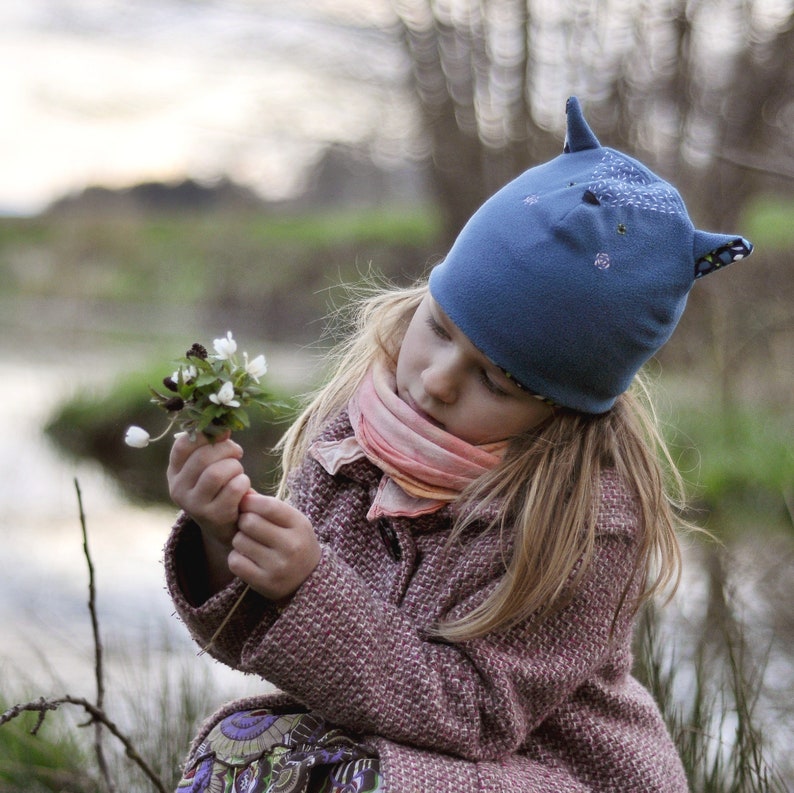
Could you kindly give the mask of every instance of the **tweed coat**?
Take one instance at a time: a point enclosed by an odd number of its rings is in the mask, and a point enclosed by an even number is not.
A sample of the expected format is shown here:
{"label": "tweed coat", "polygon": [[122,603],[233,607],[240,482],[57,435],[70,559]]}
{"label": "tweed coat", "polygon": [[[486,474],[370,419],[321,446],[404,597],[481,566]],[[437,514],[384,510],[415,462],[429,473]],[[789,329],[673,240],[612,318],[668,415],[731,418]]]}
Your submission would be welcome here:
{"label": "tweed coat", "polygon": [[[366,459],[351,463],[333,476],[308,458],[291,479],[291,502],[311,519],[323,547],[320,564],[283,608],[250,591],[210,651],[220,662],[267,680],[283,692],[230,703],[208,721],[194,745],[221,716],[249,707],[302,706],[358,736],[377,753],[388,793],[537,793],[544,792],[685,793],[687,785],[680,761],[651,695],[630,675],[632,619],[623,612],[610,632],[620,595],[630,577],[636,553],[637,507],[634,499],[610,471],[603,476],[595,555],[574,597],[563,610],[539,624],[532,618],[506,631],[452,645],[436,637],[432,629],[439,619],[460,616],[484,599],[504,572],[500,537],[475,525],[451,551],[446,546],[456,507],[413,519],[399,518],[369,522],[365,517],[381,475]],[[166,579],[178,613],[198,643],[204,646],[243,589],[239,580],[205,600],[200,594],[201,544],[197,527],[183,516],[174,528],[165,550]],[[353,434],[344,413],[320,436],[327,441]]]}

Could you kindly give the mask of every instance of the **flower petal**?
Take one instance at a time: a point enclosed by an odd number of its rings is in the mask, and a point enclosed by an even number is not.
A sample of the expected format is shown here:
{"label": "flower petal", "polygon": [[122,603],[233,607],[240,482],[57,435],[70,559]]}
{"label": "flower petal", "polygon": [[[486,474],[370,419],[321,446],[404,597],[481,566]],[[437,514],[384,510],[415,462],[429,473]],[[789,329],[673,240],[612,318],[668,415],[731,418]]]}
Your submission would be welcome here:
{"label": "flower petal", "polygon": [[227,360],[233,356],[237,349],[237,344],[232,335],[232,331],[227,331],[226,337],[213,340],[213,346],[216,352],[217,357],[222,360]]}
{"label": "flower petal", "polygon": [[124,440],[127,445],[136,448],[144,448],[149,445],[150,440],[150,436],[148,432],[139,426],[132,425],[127,429]]}
{"label": "flower petal", "polygon": [[209,400],[218,405],[224,405],[230,407],[240,407],[240,402],[235,399],[236,394],[232,382],[226,381],[216,393],[209,395]]}
{"label": "flower petal", "polygon": [[264,355],[259,355],[249,362],[248,358],[248,354],[244,351],[245,367],[245,371],[258,383],[260,377],[264,376],[267,372],[267,363]]}

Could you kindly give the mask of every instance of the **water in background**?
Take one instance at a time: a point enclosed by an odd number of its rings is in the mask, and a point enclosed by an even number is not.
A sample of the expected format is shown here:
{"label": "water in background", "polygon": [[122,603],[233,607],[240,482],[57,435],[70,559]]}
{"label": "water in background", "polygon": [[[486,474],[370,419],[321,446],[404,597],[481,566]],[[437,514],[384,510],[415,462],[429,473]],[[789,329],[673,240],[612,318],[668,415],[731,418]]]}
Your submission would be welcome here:
{"label": "water in background", "polygon": [[[101,393],[125,370],[145,369],[152,361],[153,340],[137,337],[114,338],[74,326],[44,331],[47,317],[30,310],[15,312],[5,305],[2,318],[2,340],[4,425],[0,453],[0,668],[6,697],[17,690],[8,681],[19,681],[19,690],[31,695],[93,696],[93,639],[88,608],[88,570],[84,554],[75,479],[81,490],[96,583],[98,609],[108,675],[126,674],[139,653],[158,675],[163,668],[151,659],[162,655],[163,663],[196,663],[197,674],[206,667],[219,686],[218,698],[255,688],[254,681],[225,669],[205,656],[200,658],[185,629],[174,616],[163,583],[161,552],[177,508],[131,505],[97,463],[63,458],[41,431],[56,406],[75,391],[95,388]],[[296,359],[295,352],[266,348],[272,371],[281,372],[285,380],[305,378],[312,362]],[[14,313],[24,314],[31,324],[11,326]]]}

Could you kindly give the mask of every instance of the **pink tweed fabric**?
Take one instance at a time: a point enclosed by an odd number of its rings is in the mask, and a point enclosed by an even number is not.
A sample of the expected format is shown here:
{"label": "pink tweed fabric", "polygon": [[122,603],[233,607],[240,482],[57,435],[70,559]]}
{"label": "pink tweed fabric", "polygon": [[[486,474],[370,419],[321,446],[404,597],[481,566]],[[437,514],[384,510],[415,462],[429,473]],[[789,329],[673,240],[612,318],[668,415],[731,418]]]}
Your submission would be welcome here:
{"label": "pink tweed fabric", "polygon": [[[365,520],[379,481],[379,471],[366,460],[355,461],[332,477],[314,460],[307,460],[292,480],[293,503],[310,517],[324,548],[319,566],[283,610],[250,591],[212,650],[220,662],[273,683],[284,693],[231,703],[207,721],[203,733],[223,715],[248,707],[303,706],[359,737],[377,752],[388,793],[586,793],[685,793],[687,786],[681,763],[652,698],[630,675],[632,621],[623,615],[609,634],[621,590],[630,576],[636,549],[636,504],[613,474],[603,476],[596,553],[576,595],[566,608],[538,626],[532,618],[508,631],[453,645],[435,638],[431,629],[439,619],[461,615],[483,600],[502,574],[500,539],[473,526],[461,545],[446,549],[455,505],[423,517]],[[243,588],[238,581],[201,603],[199,577],[202,561],[197,526],[182,518],[173,531],[165,552],[167,582],[177,611],[197,642],[204,646]],[[323,433],[324,441],[352,434],[344,414]]]}

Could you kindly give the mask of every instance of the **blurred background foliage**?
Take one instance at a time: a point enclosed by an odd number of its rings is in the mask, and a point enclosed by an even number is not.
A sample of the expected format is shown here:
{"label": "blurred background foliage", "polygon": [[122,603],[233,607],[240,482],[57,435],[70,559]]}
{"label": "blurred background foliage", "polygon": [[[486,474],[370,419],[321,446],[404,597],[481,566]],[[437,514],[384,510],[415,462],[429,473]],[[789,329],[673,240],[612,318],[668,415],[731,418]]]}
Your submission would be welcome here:
{"label": "blurred background foliage", "polygon": [[[307,51],[292,53],[313,68],[366,83],[369,93],[407,118],[399,145],[383,143],[384,130],[366,131],[354,147],[329,138],[304,191],[288,200],[269,201],[228,179],[137,184],[121,190],[95,185],[61,199],[34,217],[0,217],[0,326],[19,334],[36,333],[61,346],[93,334],[109,346],[149,340],[153,356],[107,389],[79,389],[57,408],[46,429],[62,450],[101,461],[133,502],[164,501],[165,446],[128,450],[122,443],[124,426],[134,422],[155,430],[162,417],[147,401],[145,387],[171,372],[162,362],[185,346],[234,329],[236,335],[278,344],[321,362],[329,311],[345,303],[347,285],[372,275],[405,284],[428,272],[481,201],[521,170],[562,151],[565,97],[577,93],[600,140],[635,155],[680,188],[697,227],[747,236],[757,247],[751,259],[697,283],[678,331],[653,365],[660,390],[660,411],[676,457],[690,482],[696,519],[726,543],[706,546],[700,573],[708,610],[689,625],[693,635],[737,635],[736,624],[749,614],[764,615],[739,643],[741,663],[752,669],[774,655],[774,678],[753,677],[753,692],[775,716],[774,765],[794,781],[794,763],[779,746],[794,740],[794,627],[790,613],[794,525],[794,161],[794,13],[793,0],[613,0],[595,3],[584,0],[371,0],[365,13],[339,11],[355,3],[295,4],[303,16],[362,43],[327,63]],[[285,425],[268,420],[246,439],[255,481],[267,488],[277,471],[270,449]],[[742,600],[737,557],[767,565],[751,608]],[[284,386],[273,367],[274,388],[291,400],[314,382]],[[763,790],[763,785],[708,786],[704,781],[697,790]],[[367,53],[388,52],[390,69]],[[717,740],[730,742],[730,718]],[[735,643],[725,668],[736,671]]]}

